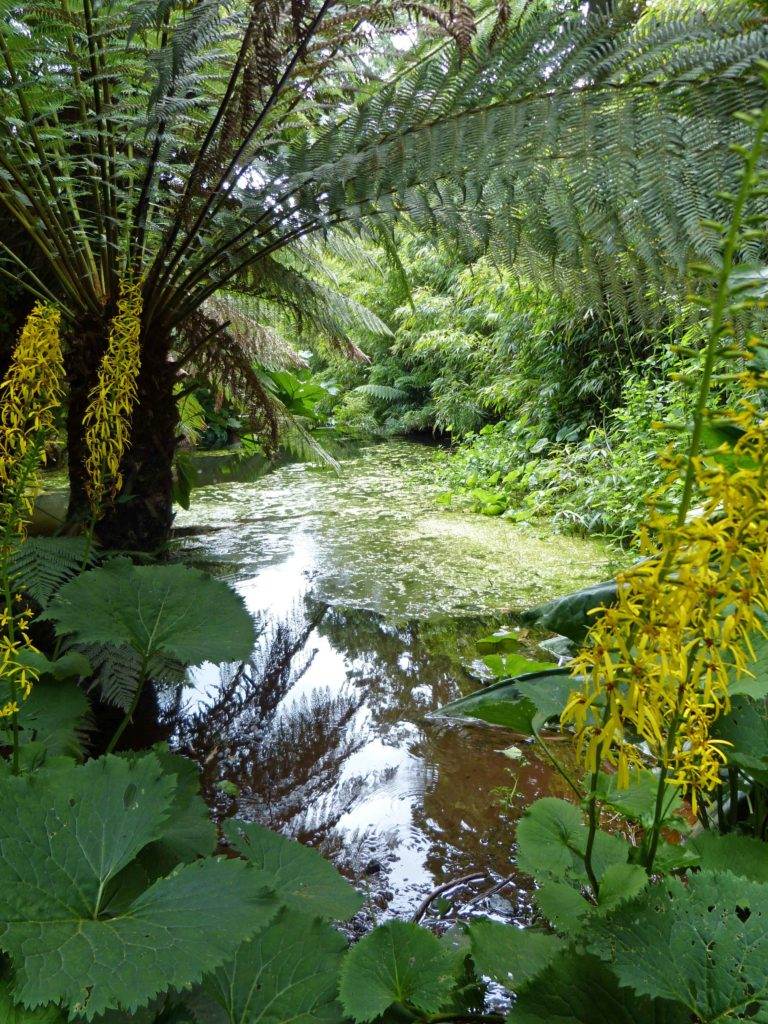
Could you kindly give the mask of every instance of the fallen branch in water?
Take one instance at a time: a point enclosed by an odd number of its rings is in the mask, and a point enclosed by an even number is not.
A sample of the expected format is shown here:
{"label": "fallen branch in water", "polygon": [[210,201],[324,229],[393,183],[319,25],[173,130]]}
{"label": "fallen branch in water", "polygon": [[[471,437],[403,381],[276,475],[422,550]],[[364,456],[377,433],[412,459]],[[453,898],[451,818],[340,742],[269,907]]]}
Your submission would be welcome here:
{"label": "fallen branch in water", "polygon": [[426,896],[413,915],[411,919],[412,923],[417,923],[422,920],[432,902],[441,895],[463,884],[473,881],[478,881],[488,877],[488,873],[484,871],[479,872],[474,872],[442,884],[436,888]]}

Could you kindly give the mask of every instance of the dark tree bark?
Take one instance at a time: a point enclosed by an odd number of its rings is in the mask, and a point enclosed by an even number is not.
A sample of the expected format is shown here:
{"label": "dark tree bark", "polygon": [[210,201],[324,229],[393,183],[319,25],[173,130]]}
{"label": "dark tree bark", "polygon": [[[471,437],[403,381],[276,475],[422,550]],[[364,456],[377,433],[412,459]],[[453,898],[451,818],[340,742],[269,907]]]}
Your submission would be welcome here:
{"label": "dark tree bark", "polygon": [[104,512],[96,531],[99,542],[106,547],[141,551],[159,555],[164,552],[170,537],[172,522],[173,466],[178,415],[173,393],[175,378],[174,366],[169,359],[170,346],[167,338],[141,336],[141,367],[137,384],[138,395],[131,422],[131,442],[122,462],[123,488],[117,498]]}
{"label": "dark tree bark", "polygon": [[77,321],[73,326],[66,352],[66,367],[68,383],[69,401],[67,412],[67,449],[70,492],[67,519],[68,524],[73,527],[81,527],[89,522],[91,514],[87,494],[87,475],[85,466],[87,455],[83,420],[89,401],[90,394],[97,381],[100,363],[106,347],[108,326],[108,318],[87,317]]}
{"label": "dark tree bark", "polygon": [[[177,423],[177,411],[173,392],[175,376],[173,364],[169,360],[168,338],[141,335],[141,367],[137,384],[137,401],[131,420],[131,442],[122,462],[123,486],[115,501],[105,507],[96,526],[96,536],[102,547],[162,554],[169,540],[172,522],[172,471]],[[109,321],[107,317],[105,324],[78,325],[80,333],[75,335],[70,353],[68,435],[70,497],[68,521],[83,524],[91,518],[87,497],[86,449],[83,422],[89,395],[97,379],[100,362],[105,348]]]}

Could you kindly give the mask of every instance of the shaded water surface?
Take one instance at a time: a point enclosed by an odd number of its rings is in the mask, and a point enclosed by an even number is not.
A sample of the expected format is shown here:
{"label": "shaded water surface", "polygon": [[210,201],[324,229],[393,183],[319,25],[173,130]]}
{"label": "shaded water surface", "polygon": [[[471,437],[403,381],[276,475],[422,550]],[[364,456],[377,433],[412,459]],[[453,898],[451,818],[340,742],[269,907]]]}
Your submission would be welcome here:
{"label": "shaded water surface", "polygon": [[[511,843],[515,821],[525,806],[543,792],[559,792],[559,781],[528,745],[509,751],[516,737],[497,729],[425,721],[426,713],[481,684],[474,641],[509,619],[509,612],[607,575],[608,553],[596,543],[553,535],[545,529],[451,511],[436,503],[438,451],[426,446],[398,442],[366,446],[342,462],[340,473],[292,464],[254,482],[211,485],[194,492],[192,509],[179,517],[186,556],[235,585],[258,622],[260,638],[251,663],[242,667],[202,668],[169,714],[181,745],[203,764],[206,790],[217,811],[250,817],[320,847],[369,891],[371,913],[412,911],[436,885],[471,872],[487,871],[464,898],[506,882],[498,893],[484,898],[483,908],[523,917],[528,895],[512,874]],[[521,632],[521,642],[534,653],[537,639]]]}

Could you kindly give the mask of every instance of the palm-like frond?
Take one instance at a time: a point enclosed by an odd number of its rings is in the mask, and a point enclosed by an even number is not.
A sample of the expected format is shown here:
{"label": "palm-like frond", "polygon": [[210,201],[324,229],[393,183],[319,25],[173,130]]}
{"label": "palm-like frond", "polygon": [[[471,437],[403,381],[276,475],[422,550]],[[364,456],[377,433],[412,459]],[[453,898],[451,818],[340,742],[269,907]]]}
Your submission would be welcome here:
{"label": "palm-like frond", "polygon": [[[146,275],[145,316],[160,336],[180,324],[216,291],[236,280],[258,277],[258,266],[298,239],[374,215],[404,213],[460,235],[466,245],[491,244],[535,270],[545,265],[581,275],[602,295],[613,278],[631,293],[678,279],[692,253],[712,258],[716,237],[701,221],[722,209],[716,193],[733,182],[739,163],[728,147],[743,138],[733,114],[761,100],[762,87],[750,73],[756,59],[768,56],[768,30],[763,13],[749,2],[655,12],[638,20],[634,4],[618,2],[608,17],[543,1],[504,11],[504,31],[487,22],[468,50],[476,26],[458,5],[450,16],[427,4],[359,3],[297,7],[277,0],[229,12],[211,0],[184,5],[168,0],[116,0],[100,5],[43,0],[22,11],[13,0],[0,0],[0,44],[5,65],[0,102],[0,199],[50,265],[71,309],[97,315],[112,296],[122,266]],[[405,70],[362,102],[350,103],[372,38],[349,31],[358,24],[391,27],[410,15],[429,18],[461,40],[459,49],[439,45],[407,62]],[[343,115],[329,118],[324,91]]]}

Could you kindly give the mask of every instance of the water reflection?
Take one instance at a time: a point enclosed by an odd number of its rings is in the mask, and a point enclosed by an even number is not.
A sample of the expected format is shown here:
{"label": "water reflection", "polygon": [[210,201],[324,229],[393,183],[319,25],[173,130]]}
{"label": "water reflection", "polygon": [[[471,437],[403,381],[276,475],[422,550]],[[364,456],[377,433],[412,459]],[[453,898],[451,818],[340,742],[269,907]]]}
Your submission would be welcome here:
{"label": "water reflection", "polygon": [[528,891],[513,878],[512,849],[515,822],[525,805],[541,793],[558,791],[558,781],[527,745],[518,761],[504,753],[514,737],[497,729],[426,722],[425,714],[479,684],[471,672],[472,639],[498,624],[487,619],[406,620],[397,624],[371,612],[327,607],[307,594],[277,626],[265,626],[252,662],[233,670],[201,673],[196,691],[182,693],[165,713],[174,721],[178,745],[202,764],[205,795],[221,817],[236,812],[319,847],[369,892],[371,903],[379,912],[412,912],[427,891],[446,881],[480,869],[490,876],[480,889],[509,877],[496,909],[520,919],[528,912]]}
{"label": "water reflection", "polygon": [[[371,914],[412,912],[434,886],[478,870],[485,875],[462,893],[464,900],[499,888],[474,906],[522,919],[529,911],[526,884],[513,878],[514,825],[524,806],[543,792],[559,792],[560,781],[527,745],[515,761],[504,751],[516,738],[488,727],[447,726],[425,720],[426,713],[480,684],[473,670],[474,640],[503,622],[506,609],[563,588],[561,539],[535,537],[511,523],[435,511],[434,453],[414,445],[397,444],[364,450],[346,463],[341,476],[330,478],[293,465],[251,484],[227,484],[203,489],[180,525],[203,528],[183,541],[188,555],[236,585],[260,625],[260,638],[251,661],[242,667],[203,667],[164,712],[180,746],[202,765],[205,794],[219,816],[238,812],[321,848],[368,892]],[[586,543],[566,541],[570,578],[593,580],[605,573],[604,551]]]}

